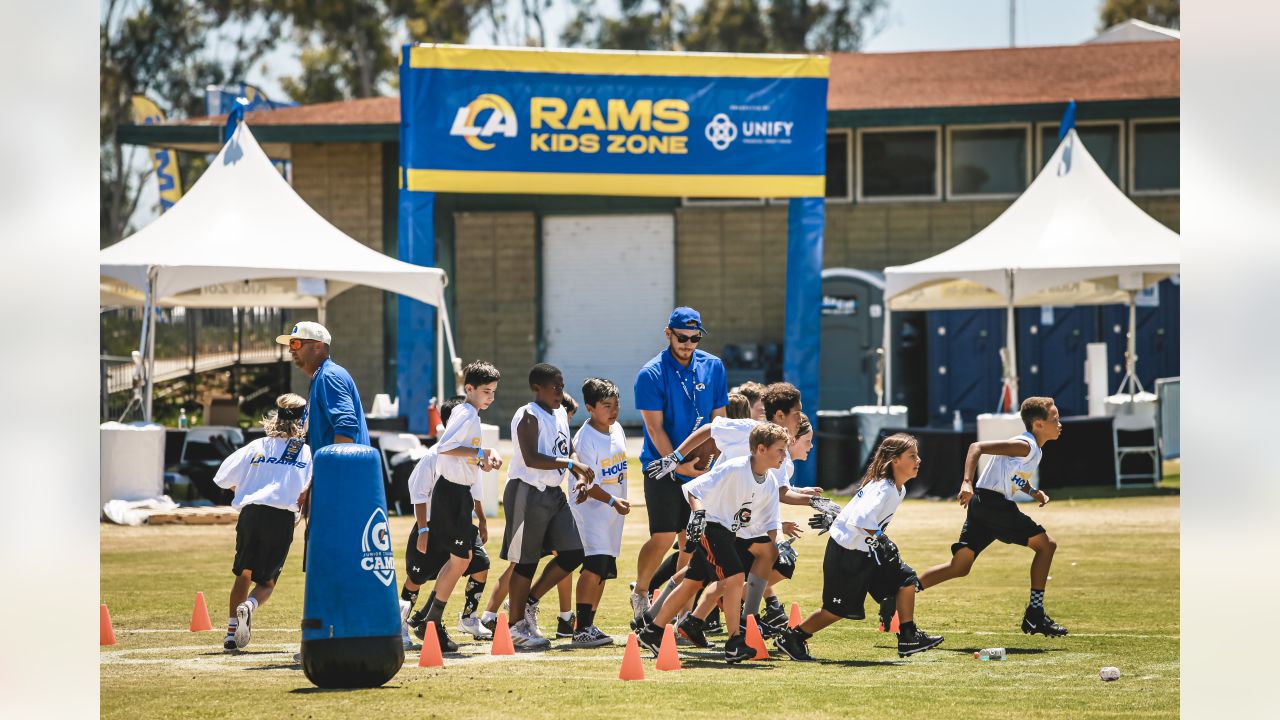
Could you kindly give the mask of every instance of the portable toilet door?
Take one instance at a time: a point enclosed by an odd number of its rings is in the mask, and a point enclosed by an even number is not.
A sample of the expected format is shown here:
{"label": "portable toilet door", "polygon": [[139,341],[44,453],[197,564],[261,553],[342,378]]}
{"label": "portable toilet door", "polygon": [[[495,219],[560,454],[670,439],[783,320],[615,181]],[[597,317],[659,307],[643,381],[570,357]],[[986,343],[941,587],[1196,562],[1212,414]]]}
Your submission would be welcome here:
{"label": "portable toilet door", "polygon": [[882,273],[850,268],[827,268],[822,271],[823,297],[821,324],[820,389],[819,408],[825,410],[847,410],[858,405],[870,405],[876,403],[875,384],[877,369],[877,352],[883,341],[883,298],[884,282]]}

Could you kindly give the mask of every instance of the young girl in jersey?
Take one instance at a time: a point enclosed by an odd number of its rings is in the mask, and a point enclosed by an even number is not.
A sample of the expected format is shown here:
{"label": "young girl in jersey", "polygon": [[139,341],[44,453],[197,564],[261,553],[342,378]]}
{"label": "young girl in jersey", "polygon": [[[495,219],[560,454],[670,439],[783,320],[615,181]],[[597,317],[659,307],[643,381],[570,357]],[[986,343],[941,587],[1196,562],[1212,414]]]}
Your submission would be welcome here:
{"label": "young girl in jersey", "polygon": [[864,599],[869,594],[877,603],[887,597],[896,596],[900,625],[898,652],[901,658],[935,647],[943,641],[943,636],[931,636],[918,629],[914,622],[914,598],[919,584],[914,570],[902,561],[895,545],[884,533],[905,494],[905,483],[916,476],[921,462],[917,440],[911,435],[899,433],[882,440],[855,496],[837,516],[821,512],[811,519],[810,526],[831,532],[823,565],[823,606],[795,629],[785,630],[775,642],[779,650],[796,660],[812,660],[806,641],[820,630],[843,618],[857,620],[864,619]]}
{"label": "young girl in jersey", "polygon": [[232,571],[236,579],[230,592],[228,628],[223,646],[228,652],[240,649],[249,644],[253,614],[270,596],[287,558],[299,512],[299,500],[311,481],[311,454],[304,441],[304,412],[306,399],[291,393],[278,397],[276,410],[268,414],[262,422],[267,435],[244,446],[225,459],[213,480],[220,487],[235,490],[232,506],[240,511],[236,529],[236,550]]}

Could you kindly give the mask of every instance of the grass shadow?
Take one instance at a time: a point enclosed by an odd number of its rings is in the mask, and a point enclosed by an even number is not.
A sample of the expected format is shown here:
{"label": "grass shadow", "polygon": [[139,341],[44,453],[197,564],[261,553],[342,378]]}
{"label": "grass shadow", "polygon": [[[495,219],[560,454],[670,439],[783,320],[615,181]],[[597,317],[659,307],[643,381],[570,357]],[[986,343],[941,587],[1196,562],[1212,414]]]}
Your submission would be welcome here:
{"label": "grass shadow", "polygon": [[681,665],[683,669],[696,668],[711,668],[735,670],[760,671],[769,670],[778,663],[765,661],[749,661],[733,664],[726,663],[722,655],[709,657],[704,656],[685,658],[681,657]]}
{"label": "grass shadow", "polygon": [[[1063,652],[1062,648],[1021,648],[1007,647],[1005,649],[1006,655],[1035,655],[1052,652]],[[936,648],[948,652],[971,655],[983,649],[978,647],[966,648],[960,648],[951,647],[947,648]]]}
{"label": "grass shadow", "polygon": [[402,689],[400,685],[384,685],[370,688],[361,687],[359,688],[333,688],[307,687],[295,688],[289,691],[292,694],[310,695],[315,694],[324,694],[339,693],[368,690],[391,690]]}
{"label": "grass shadow", "polygon": [[301,663],[290,663],[286,664],[278,664],[248,667],[247,670],[261,671],[266,670],[296,670],[300,671],[303,669]]}
{"label": "grass shadow", "polygon": [[831,665],[847,667],[888,667],[903,665],[907,659],[889,660],[867,660],[849,659],[845,660],[825,659],[817,659],[811,662],[822,665]]}

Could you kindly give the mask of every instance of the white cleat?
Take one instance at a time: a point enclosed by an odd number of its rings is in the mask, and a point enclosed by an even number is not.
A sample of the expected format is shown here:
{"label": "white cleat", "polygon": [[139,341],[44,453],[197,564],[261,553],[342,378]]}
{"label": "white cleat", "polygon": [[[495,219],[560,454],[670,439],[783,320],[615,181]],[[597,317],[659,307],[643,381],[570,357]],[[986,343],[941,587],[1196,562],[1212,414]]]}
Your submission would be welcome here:
{"label": "white cleat", "polygon": [[529,601],[526,606],[526,611],[524,621],[526,624],[526,631],[533,637],[545,640],[538,627],[538,621],[539,601]]}
{"label": "white cleat", "polygon": [[410,650],[419,649],[421,646],[415,643],[407,623],[407,619],[412,608],[411,604],[407,600],[400,599],[400,606],[402,645],[405,650]]}
{"label": "white cleat", "polygon": [[650,605],[649,597],[644,594],[632,591],[630,600],[633,613],[633,619],[639,621],[643,613],[649,609]]}
{"label": "white cleat", "polygon": [[528,618],[527,617],[510,628],[511,637],[514,645],[525,650],[532,650],[537,651],[546,650],[551,647],[550,641],[545,638],[531,634],[529,630]]}
{"label": "white cleat", "polygon": [[458,626],[458,632],[465,634],[470,634],[475,640],[485,640],[493,638],[492,632],[481,624],[479,618],[472,616],[460,616]]}
{"label": "white cleat", "polygon": [[238,624],[235,631],[234,636],[235,644],[237,649],[242,649],[250,642],[251,636],[251,626],[253,610],[248,601],[238,604],[236,610],[237,620]]}

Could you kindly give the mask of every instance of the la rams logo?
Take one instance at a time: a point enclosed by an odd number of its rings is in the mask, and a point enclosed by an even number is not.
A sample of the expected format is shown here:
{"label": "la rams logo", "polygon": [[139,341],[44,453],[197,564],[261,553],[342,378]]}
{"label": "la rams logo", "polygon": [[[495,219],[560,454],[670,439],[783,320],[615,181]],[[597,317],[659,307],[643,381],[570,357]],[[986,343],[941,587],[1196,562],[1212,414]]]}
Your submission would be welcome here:
{"label": "la rams logo", "polygon": [[[482,139],[497,135],[512,138],[517,136],[518,124],[514,109],[506,99],[495,94],[487,93],[478,96],[467,105],[458,109],[449,135],[462,137],[473,149],[484,151],[492,149],[495,145]],[[483,114],[483,124],[480,123]]]}
{"label": "la rams logo", "polygon": [[388,528],[387,517],[381,507],[376,507],[366,523],[361,538],[362,557],[360,563],[362,569],[371,572],[385,586],[389,586],[395,581],[394,560]]}

